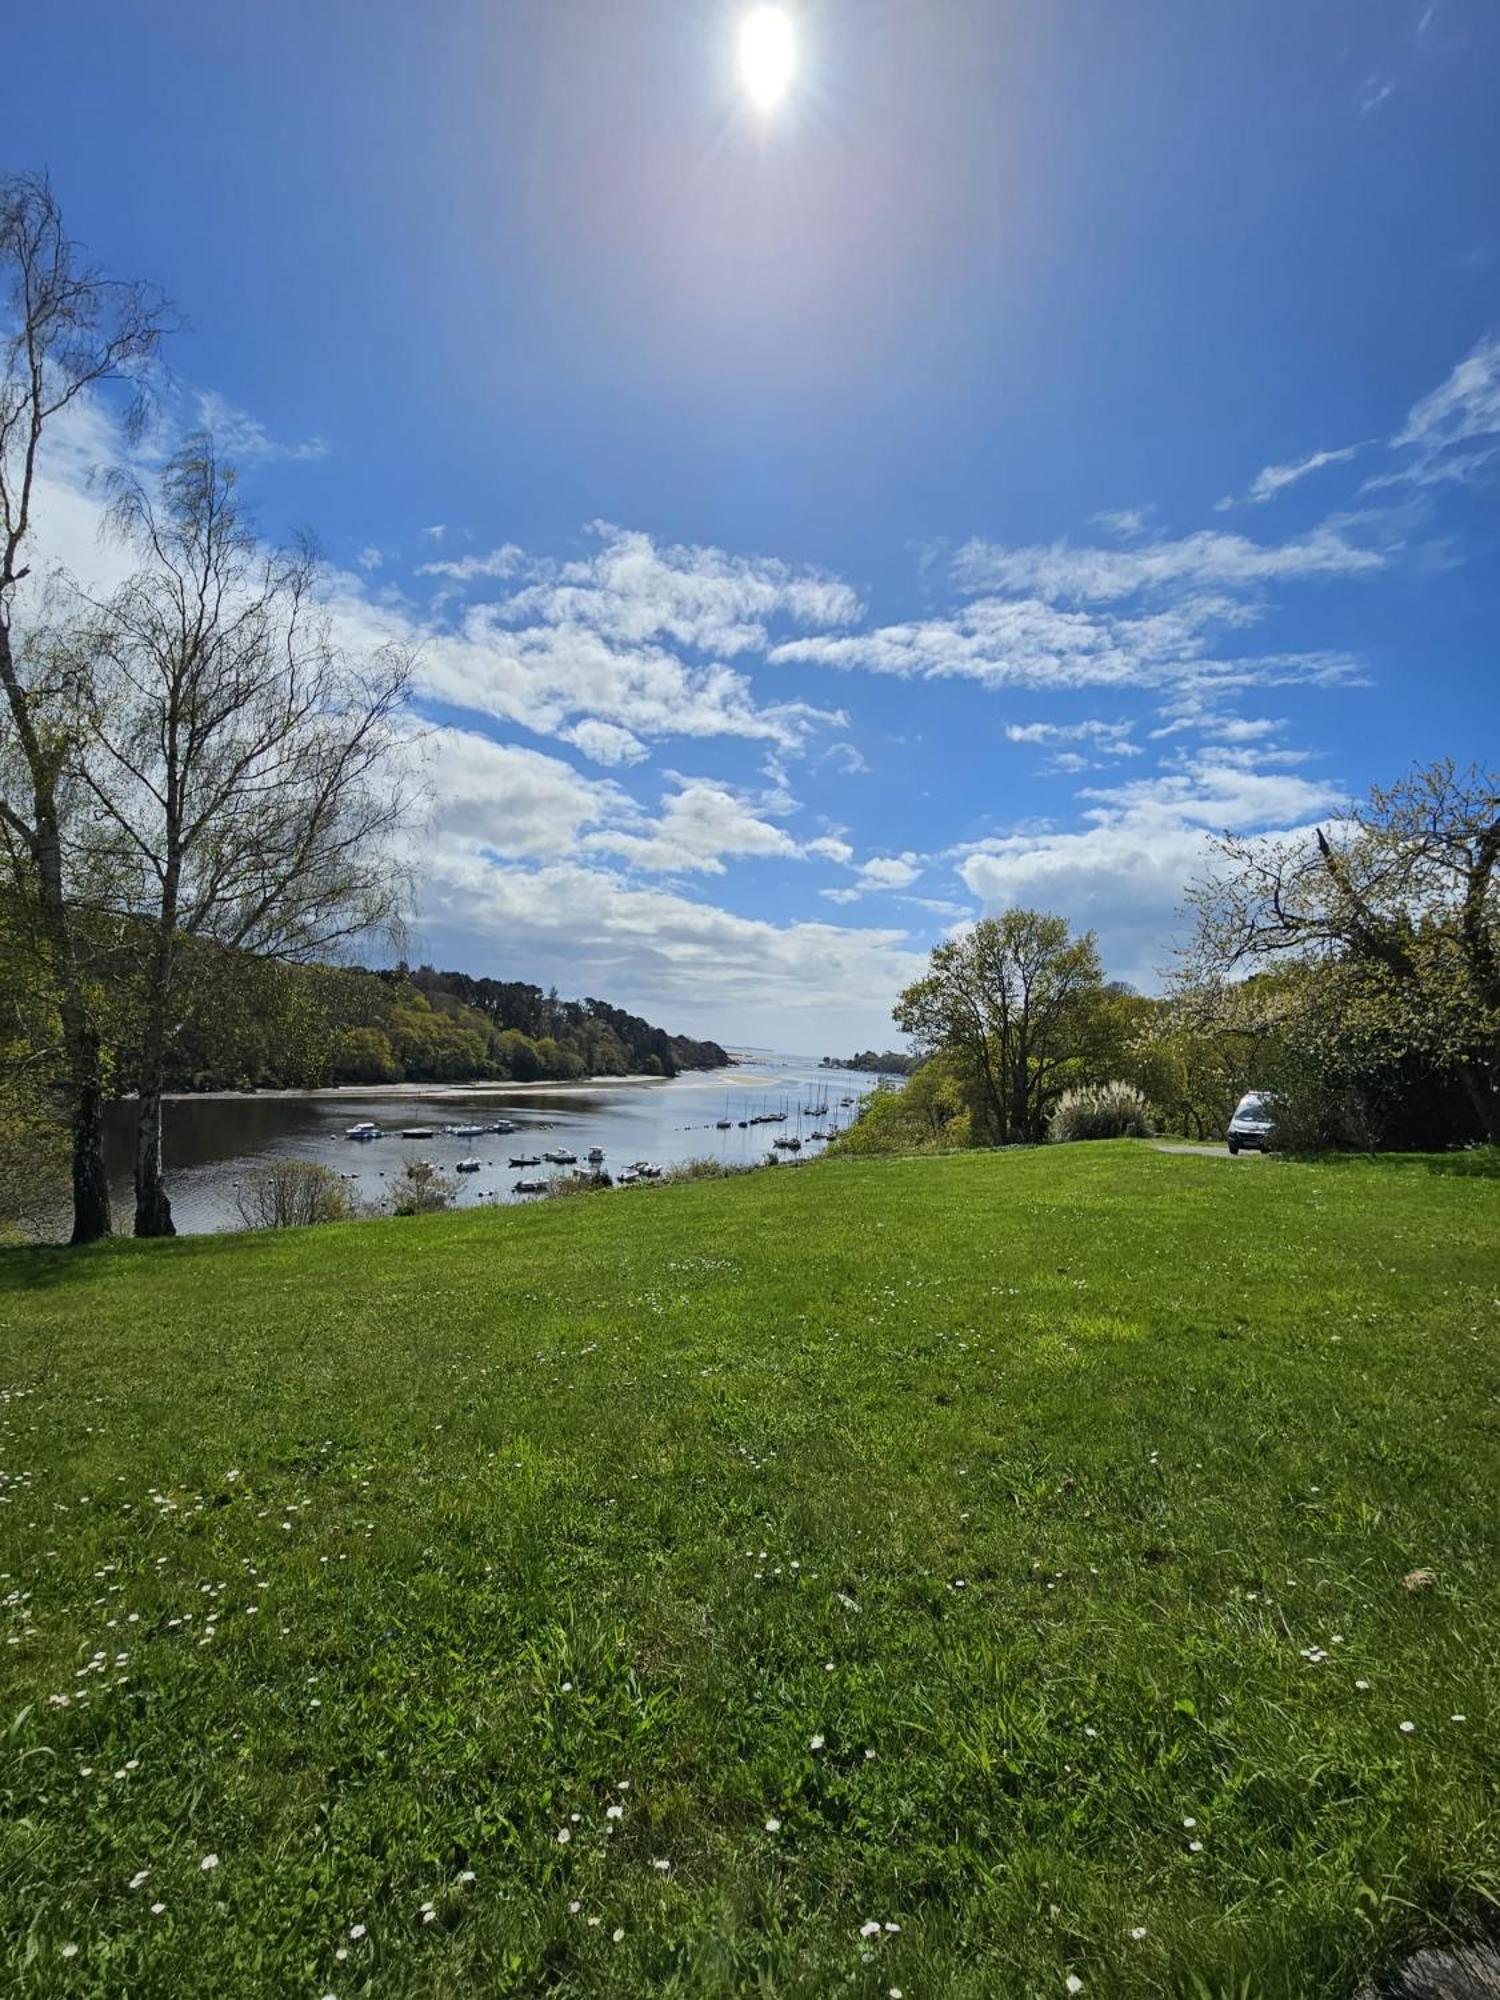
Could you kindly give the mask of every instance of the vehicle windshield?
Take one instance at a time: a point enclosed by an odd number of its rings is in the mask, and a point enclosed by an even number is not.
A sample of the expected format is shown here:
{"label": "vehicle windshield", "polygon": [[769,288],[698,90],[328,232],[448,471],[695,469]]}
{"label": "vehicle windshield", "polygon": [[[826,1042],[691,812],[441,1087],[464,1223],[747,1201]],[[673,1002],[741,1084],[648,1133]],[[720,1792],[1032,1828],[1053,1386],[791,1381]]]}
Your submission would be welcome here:
{"label": "vehicle windshield", "polygon": [[1236,1108],[1235,1117],[1258,1117],[1269,1118],[1270,1114],[1269,1102],[1262,1094],[1251,1093],[1244,1096]]}

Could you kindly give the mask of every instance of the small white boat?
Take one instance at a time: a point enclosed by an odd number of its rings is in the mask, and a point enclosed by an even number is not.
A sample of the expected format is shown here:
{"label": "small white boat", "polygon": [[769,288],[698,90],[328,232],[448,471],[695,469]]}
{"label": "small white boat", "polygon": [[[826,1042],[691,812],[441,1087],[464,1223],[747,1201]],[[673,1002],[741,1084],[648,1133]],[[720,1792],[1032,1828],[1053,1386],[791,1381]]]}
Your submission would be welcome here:
{"label": "small white boat", "polygon": [[459,1161],[456,1165],[456,1171],[461,1174],[469,1174],[478,1173],[481,1168],[481,1163],[477,1158]]}
{"label": "small white boat", "polygon": [[513,1192],[522,1195],[536,1195],[545,1194],[548,1190],[548,1183],[543,1181],[528,1181],[522,1180],[516,1182],[513,1187]]}
{"label": "small white boat", "polygon": [[605,1151],[601,1147],[595,1146],[588,1151],[587,1158],[590,1164],[601,1165],[605,1159]]}
{"label": "small white boat", "polygon": [[362,1141],[372,1140],[380,1136],[380,1128],[372,1121],[362,1121],[346,1129],[344,1136],[349,1140]]}
{"label": "small white boat", "polygon": [[447,1128],[450,1137],[470,1138],[484,1135],[485,1128],[479,1125],[470,1124],[468,1125],[457,1125]]}
{"label": "small white boat", "polygon": [[518,1129],[514,1121],[499,1119],[489,1129],[500,1135],[508,1135],[513,1133]]}
{"label": "small white boat", "polygon": [[549,1162],[560,1165],[572,1165],[577,1163],[577,1155],[568,1149],[558,1148],[544,1152],[543,1158]]}
{"label": "small white boat", "polygon": [[510,1156],[509,1163],[510,1168],[529,1168],[541,1164],[540,1156],[528,1155],[521,1156]]}
{"label": "small white boat", "polygon": [[426,1139],[434,1136],[434,1129],[428,1125],[408,1128],[402,1128],[401,1137],[409,1139]]}

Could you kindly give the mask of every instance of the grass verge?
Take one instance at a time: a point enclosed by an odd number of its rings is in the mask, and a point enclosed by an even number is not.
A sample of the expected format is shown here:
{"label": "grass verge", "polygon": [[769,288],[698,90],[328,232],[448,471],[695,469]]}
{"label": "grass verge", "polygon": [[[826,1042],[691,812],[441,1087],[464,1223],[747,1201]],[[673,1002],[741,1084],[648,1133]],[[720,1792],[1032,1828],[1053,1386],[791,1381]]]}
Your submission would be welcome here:
{"label": "grass verge", "polygon": [[0,1987],[21,1995],[890,1995],[1103,1994],[1344,1995],[1419,1939],[1481,1922],[1500,1897],[1496,1404],[1500,1187],[1426,1163],[1236,1164],[1123,1143],[920,1160],[858,1160],[592,1200],[248,1238],[0,1255]]}

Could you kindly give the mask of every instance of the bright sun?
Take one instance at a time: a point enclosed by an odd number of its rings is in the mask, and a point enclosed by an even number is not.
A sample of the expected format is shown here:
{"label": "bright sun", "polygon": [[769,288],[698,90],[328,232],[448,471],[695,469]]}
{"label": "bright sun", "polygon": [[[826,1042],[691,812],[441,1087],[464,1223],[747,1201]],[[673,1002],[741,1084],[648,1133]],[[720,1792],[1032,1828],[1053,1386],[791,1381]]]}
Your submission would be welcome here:
{"label": "bright sun", "polygon": [[763,112],[771,110],[785,94],[794,73],[796,53],[795,38],[791,17],[785,9],[777,6],[758,6],[746,15],[741,23],[739,45],[740,70],[745,89],[755,106]]}

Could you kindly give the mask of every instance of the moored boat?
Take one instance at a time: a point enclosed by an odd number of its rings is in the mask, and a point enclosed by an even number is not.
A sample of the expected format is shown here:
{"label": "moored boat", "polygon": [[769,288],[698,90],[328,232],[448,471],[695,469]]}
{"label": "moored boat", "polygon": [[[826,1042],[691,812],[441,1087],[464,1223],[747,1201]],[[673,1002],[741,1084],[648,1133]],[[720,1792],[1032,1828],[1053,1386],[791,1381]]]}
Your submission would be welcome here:
{"label": "moored boat", "polygon": [[362,1121],[346,1129],[344,1136],[349,1140],[364,1141],[372,1140],[380,1136],[380,1128],[372,1121]]}

